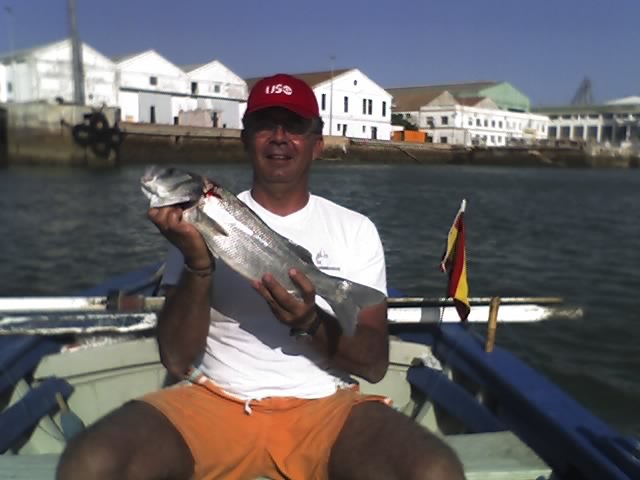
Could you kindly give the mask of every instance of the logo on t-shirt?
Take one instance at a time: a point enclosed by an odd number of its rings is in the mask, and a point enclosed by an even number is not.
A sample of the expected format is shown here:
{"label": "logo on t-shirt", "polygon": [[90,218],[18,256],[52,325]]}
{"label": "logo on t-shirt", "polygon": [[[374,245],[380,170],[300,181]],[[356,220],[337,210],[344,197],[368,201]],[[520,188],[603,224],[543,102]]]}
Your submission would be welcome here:
{"label": "logo on t-shirt", "polygon": [[341,267],[334,266],[330,266],[330,261],[329,256],[324,249],[320,249],[320,251],[316,254],[315,258],[315,262],[317,267],[322,270],[334,270],[339,271]]}

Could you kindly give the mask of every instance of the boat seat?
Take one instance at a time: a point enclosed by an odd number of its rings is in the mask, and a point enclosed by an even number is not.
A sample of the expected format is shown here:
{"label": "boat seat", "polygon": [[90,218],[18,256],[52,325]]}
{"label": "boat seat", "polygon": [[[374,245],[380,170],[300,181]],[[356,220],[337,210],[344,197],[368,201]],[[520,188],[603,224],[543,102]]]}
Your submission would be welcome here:
{"label": "boat seat", "polygon": [[18,402],[12,405],[0,413],[0,453],[4,453],[23,435],[38,424],[43,417],[58,408],[56,394],[60,393],[66,400],[73,391],[73,387],[63,379],[55,378],[49,378],[31,390]]}
{"label": "boat seat", "polygon": [[[550,468],[544,464],[535,453],[510,432],[456,435],[444,438],[459,456],[464,466],[466,478],[470,480],[523,480],[546,479],[550,478]],[[59,454],[45,454],[41,455],[0,455],[0,471],[4,480],[54,480],[55,471],[59,457]],[[268,480],[265,476],[256,480]]]}
{"label": "boat seat", "polygon": [[459,385],[453,382],[441,372],[429,367],[421,365],[408,368],[407,379],[412,386],[420,391],[432,402],[443,408],[452,416],[460,420],[471,433],[507,431],[505,426],[484,406]]}
{"label": "boat seat", "polygon": [[551,479],[551,468],[529,447],[510,431],[502,432],[454,435],[443,437],[458,455],[465,469],[465,476],[467,480],[539,480]]}

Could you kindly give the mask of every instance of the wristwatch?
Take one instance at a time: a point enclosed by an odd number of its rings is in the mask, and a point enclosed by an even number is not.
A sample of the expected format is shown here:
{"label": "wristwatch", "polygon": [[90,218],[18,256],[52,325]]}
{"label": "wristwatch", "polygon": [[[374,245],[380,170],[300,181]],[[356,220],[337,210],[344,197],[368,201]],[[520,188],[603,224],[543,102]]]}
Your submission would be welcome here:
{"label": "wristwatch", "polygon": [[309,339],[312,338],[322,324],[322,318],[320,314],[316,314],[316,315],[312,322],[305,328],[300,328],[292,327],[290,330],[290,335],[297,338],[305,338]]}

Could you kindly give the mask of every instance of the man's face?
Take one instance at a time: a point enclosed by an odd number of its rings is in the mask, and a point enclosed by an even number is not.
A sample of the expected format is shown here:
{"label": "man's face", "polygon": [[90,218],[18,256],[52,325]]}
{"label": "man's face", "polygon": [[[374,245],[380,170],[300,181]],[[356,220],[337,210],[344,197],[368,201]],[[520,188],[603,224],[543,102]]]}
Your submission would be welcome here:
{"label": "man's face", "polygon": [[296,183],[307,175],[312,161],[320,155],[323,147],[322,133],[312,131],[313,127],[313,121],[302,117],[284,108],[268,108],[251,114],[247,117],[243,134],[244,145],[252,160],[257,178],[266,183]]}

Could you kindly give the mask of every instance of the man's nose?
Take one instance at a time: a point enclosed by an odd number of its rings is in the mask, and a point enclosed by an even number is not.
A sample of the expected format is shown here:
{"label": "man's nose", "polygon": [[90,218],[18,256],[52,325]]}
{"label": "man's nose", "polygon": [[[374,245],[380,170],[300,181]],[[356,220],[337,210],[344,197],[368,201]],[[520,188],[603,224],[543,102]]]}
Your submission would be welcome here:
{"label": "man's nose", "polygon": [[287,135],[286,131],[282,125],[281,124],[277,124],[274,128],[270,139],[272,142],[280,144],[281,143],[285,143],[287,140]]}

